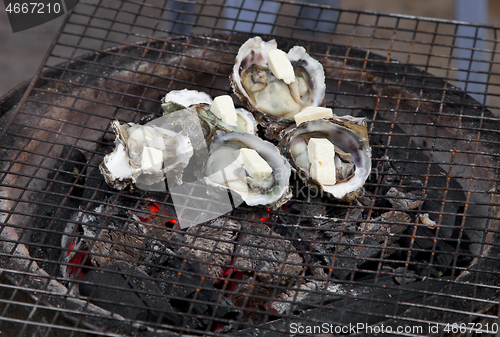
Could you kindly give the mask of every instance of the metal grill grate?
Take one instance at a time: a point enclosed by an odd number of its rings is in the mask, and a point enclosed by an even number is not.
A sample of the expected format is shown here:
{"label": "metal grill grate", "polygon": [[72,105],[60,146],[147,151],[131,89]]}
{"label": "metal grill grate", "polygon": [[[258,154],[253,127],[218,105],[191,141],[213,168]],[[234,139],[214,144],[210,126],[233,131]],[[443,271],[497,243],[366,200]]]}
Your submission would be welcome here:
{"label": "metal grill grate", "polygon": [[[0,118],[1,165],[0,318],[3,333],[12,336],[84,336],[88,335],[165,336],[185,334],[275,336],[297,332],[363,334],[390,332],[411,336],[435,332],[446,336],[446,328],[468,327],[467,331],[482,333],[498,330],[498,288],[500,272],[498,237],[499,207],[500,48],[497,43],[499,28],[423,18],[363,12],[283,1],[255,1],[260,5],[254,9],[231,1],[81,1],[67,18],[39,70],[19,102],[6,108]],[[170,90],[187,88],[204,91],[213,96],[232,92],[228,79],[239,46],[254,34],[276,39],[283,51],[299,44],[323,64],[327,78],[326,106],[334,108],[336,114],[368,117],[373,171],[365,187],[365,194],[351,203],[340,203],[315,195],[294,180],[294,198],[277,211],[242,205],[214,221],[186,230],[178,229],[170,193],[110,190],[97,169],[105,154],[111,152],[113,137],[109,121],[137,122],[151,114],[161,115],[160,98]],[[210,210],[217,212],[217,200],[196,200],[194,183],[188,185],[187,208],[192,207],[189,199],[210,204]],[[433,222],[423,223],[426,214]]]}

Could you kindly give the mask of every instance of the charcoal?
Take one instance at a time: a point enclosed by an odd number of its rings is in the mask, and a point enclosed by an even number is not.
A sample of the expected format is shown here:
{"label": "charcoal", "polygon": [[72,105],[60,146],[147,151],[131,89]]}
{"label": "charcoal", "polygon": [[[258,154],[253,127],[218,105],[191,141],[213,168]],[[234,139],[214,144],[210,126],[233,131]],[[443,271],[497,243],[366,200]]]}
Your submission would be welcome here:
{"label": "charcoal", "polygon": [[[129,261],[136,261],[140,259],[141,253],[141,249],[140,248],[144,246],[145,236],[145,228],[141,224],[131,223],[117,227],[109,223],[111,219],[110,219],[105,222],[110,227],[101,229],[97,238],[89,243],[91,250],[91,260],[94,265],[99,266],[104,266],[110,263],[114,263],[115,259],[121,259]],[[118,221],[113,221],[111,222],[115,223]]]}
{"label": "charcoal", "polygon": [[383,243],[385,247],[389,247],[401,238],[396,234],[400,234],[405,231],[408,226],[403,223],[410,223],[410,216],[406,213],[399,211],[385,212],[382,215],[371,221],[360,224],[360,230],[367,233],[371,238],[380,243]]}
{"label": "charcoal", "polygon": [[149,277],[136,268],[125,263],[117,263],[120,267],[109,266],[96,270],[90,271],[83,276],[79,287],[81,295],[88,296],[91,302],[105,309],[118,314],[126,318],[155,322],[161,321],[163,323],[179,326],[182,320],[181,316],[172,309],[168,300],[156,284],[148,280]]}
{"label": "charcoal", "polygon": [[373,258],[379,255],[382,249],[380,243],[368,237],[363,238],[361,237],[352,238],[347,239],[348,244],[348,248],[337,254],[327,258],[332,269],[332,274],[339,279],[348,279],[351,273],[356,271],[359,266],[366,262],[365,258]]}
{"label": "charcoal", "polygon": [[[270,210],[267,208],[262,208],[257,206],[251,207],[244,207],[240,206],[232,211],[232,216],[239,219],[244,219],[249,222],[257,222],[262,220],[260,219],[265,219],[269,218],[274,214],[270,214]],[[286,203],[283,207],[286,209]]]}
{"label": "charcoal", "polygon": [[409,269],[402,267],[393,270],[394,274],[394,278],[397,284],[404,284],[414,282],[418,279],[416,273],[412,270],[407,270]]}
{"label": "charcoal", "polygon": [[238,271],[235,271],[231,276],[230,280],[225,288],[224,295],[235,307],[249,309],[251,310],[243,310],[239,319],[240,322],[250,322],[253,324],[259,324],[266,321],[261,313],[267,310],[271,300],[280,294],[280,290],[273,286],[259,282],[255,273]]}
{"label": "charcoal", "polygon": [[281,225],[274,228],[274,232],[288,239],[289,239],[296,251],[302,255],[305,265],[319,265],[324,261],[318,251],[313,248],[314,244],[320,241],[328,241],[328,238],[324,234],[323,230],[315,227],[287,225]]}
{"label": "charcoal", "polygon": [[324,220],[321,219],[326,215],[326,206],[323,204],[319,204],[313,203],[317,201],[312,201],[314,202],[309,202],[304,204],[301,208],[301,217],[304,219],[308,219],[311,223],[312,226],[320,226]]}
{"label": "charcoal", "polygon": [[[433,246],[433,240],[435,236],[434,232],[430,229],[426,227],[418,225],[413,235],[414,226],[409,226],[406,232],[407,232],[408,236],[403,237],[401,242],[403,246],[413,248],[411,252],[411,259],[415,258],[417,254],[419,254],[421,250],[427,251],[431,251]],[[415,235],[415,237],[411,236]]]}
{"label": "charcoal", "polygon": [[[190,248],[192,254],[197,258],[206,263],[209,275],[216,277],[220,277],[224,274],[224,269],[231,263],[234,246],[233,240],[235,239],[241,226],[239,222],[222,217],[220,217],[212,221],[188,229],[185,238],[186,245]],[[198,247],[201,249],[196,249]]]}
{"label": "charcoal", "polygon": [[291,225],[300,223],[303,224],[309,222],[313,226],[320,226],[327,212],[327,206],[319,199],[313,199],[306,202],[291,202],[281,207],[281,211],[278,215],[278,218],[282,223]]}
{"label": "charcoal", "polygon": [[[156,261],[158,267],[150,267],[148,273],[154,278],[158,280],[158,285],[163,293],[172,298],[170,302],[174,309],[183,312],[187,312],[192,314],[188,316],[184,316],[187,326],[195,328],[202,328],[211,322],[210,317],[221,318],[235,317],[237,312],[234,308],[222,295],[220,291],[215,288],[210,280],[205,277],[200,266],[180,256],[169,254],[164,254],[159,261]],[[208,318],[199,321],[196,317],[191,317],[191,315],[200,315]]]}
{"label": "charcoal", "polygon": [[318,291],[318,289],[322,288],[323,282],[308,282],[306,283],[298,284],[294,287],[288,289],[282,292],[277,296],[276,300],[270,302],[269,306],[274,310],[280,314],[289,313],[293,305],[293,301],[294,302],[302,303],[301,302],[310,300],[310,294]]}
{"label": "charcoal", "polygon": [[378,256],[382,249],[381,244],[369,236],[364,236],[357,230],[355,225],[351,224],[351,231],[330,231],[336,235],[331,235],[330,241],[319,241],[311,247],[321,254],[321,258],[325,261],[326,266],[333,269],[332,274],[339,279],[344,279],[348,278],[351,272],[356,271],[357,267],[364,263],[366,258],[370,258]]}
{"label": "charcoal", "polygon": [[235,249],[235,256],[233,266],[245,270],[250,270],[255,271],[261,280],[266,283],[274,284],[278,282],[283,285],[288,284],[293,281],[294,277],[302,272],[303,266],[303,261],[299,254],[293,251],[294,248],[290,241],[285,239],[281,235],[272,232],[271,228],[265,224],[261,223],[251,223],[246,230],[247,232],[241,234],[238,238],[238,243]]}
{"label": "charcoal", "polygon": [[296,202],[289,202],[284,205],[280,208],[280,212],[278,214],[278,218],[283,224],[287,225],[291,225],[298,224],[300,221],[300,214],[302,206],[302,203]]}
{"label": "charcoal", "polygon": [[164,227],[154,227],[151,233],[151,237],[146,237],[144,250],[142,252],[140,259],[142,266],[146,269],[160,259],[165,254],[173,254],[172,249],[178,249],[184,245],[184,236],[180,232],[174,231]]}
{"label": "charcoal", "polygon": [[[332,219],[326,223],[322,226],[322,230],[328,239],[329,237],[330,244],[338,244],[342,242],[342,237],[351,235],[355,235],[358,231],[356,224],[351,222],[346,222],[339,220],[334,220]],[[340,251],[344,249],[344,247],[339,247]]]}
{"label": "charcoal", "polygon": [[404,193],[406,192],[401,191],[394,187],[391,187],[385,195],[388,199],[388,200],[392,205],[395,210],[399,210],[406,211],[416,209],[422,204],[422,200],[415,194],[411,192]]}

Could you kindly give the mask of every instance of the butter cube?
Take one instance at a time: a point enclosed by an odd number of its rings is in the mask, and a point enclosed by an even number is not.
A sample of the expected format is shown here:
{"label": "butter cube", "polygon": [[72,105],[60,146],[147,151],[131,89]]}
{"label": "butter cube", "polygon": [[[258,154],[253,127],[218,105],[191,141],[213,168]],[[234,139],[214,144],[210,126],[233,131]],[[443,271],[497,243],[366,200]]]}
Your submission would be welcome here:
{"label": "butter cube", "polygon": [[141,165],[143,170],[152,171],[161,171],[163,164],[163,153],[162,151],[152,147],[144,147],[141,158]]}
{"label": "butter cube", "polygon": [[267,177],[272,174],[272,169],[266,161],[259,155],[257,151],[247,148],[240,148],[240,155],[243,161],[245,170],[246,170],[250,177],[258,179]]}
{"label": "butter cube", "polygon": [[237,116],[233,101],[230,95],[223,95],[215,98],[210,108],[211,112],[225,123],[232,126],[237,126]]}
{"label": "butter cube", "polygon": [[334,185],[336,182],[336,171],[334,159],[334,146],[328,139],[322,138],[310,138],[307,149],[310,166],[310,174],[312,178],[322,185]]}
{"label": "butter cube", "polygon": [[333,112],[331,108],[321,107],[306,107],[301,111],[294,116],[295,121],[297,125],[301,124],[301,123],[322,118],[329,118],[333,116]]}
{"label": "butter cube", "polygon": [[277,49],[272,49],[268,54],[268,65],[271,71],[274,75],[277,78],[284,81],[287,84],[289,84],[296,81],[294,70],[293,67],[286,54],[286,53],[281,50]]}

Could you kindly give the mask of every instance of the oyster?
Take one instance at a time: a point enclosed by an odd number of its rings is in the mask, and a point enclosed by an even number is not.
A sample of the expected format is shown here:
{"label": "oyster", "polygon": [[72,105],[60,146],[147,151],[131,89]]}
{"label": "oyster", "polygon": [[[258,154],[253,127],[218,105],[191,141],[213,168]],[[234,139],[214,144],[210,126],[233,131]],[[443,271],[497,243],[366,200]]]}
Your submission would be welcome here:
{"label": "oyster", "polygon": [[160,183],[164,186],[163,180],[169,175],[174,176],[176,181],[180,183],[183,171],[193,154],[193,147],[189,137],[168,129],[171,124],[171,119],[164,115],[144,125],[131,123],[121,124],[117,121],[113,121],[111,125],[116,136],[115,143],[115,149],[109,154],[105,156],[99,168],[107,183],[112,187],[121,190],[131,184],[135,184],[144,189],[149,189]]}
{"label": "oyster", "polygon": [[258,121],[265,129],[265,136],[270,139],[276,139],[280,131],[293,123],[293,116],[306,107],[323,105],[326,87],[323,66],[316,60],[309,56],[303,47],[297,46],[291,48],[286,56],[292,65],[295,78],[291,83],[287,84],[284,80],[278,79],[268,65],[268,55],[270,51],[277,49],[277,44],[275,40],[265,42],[258,36],[247,40],[239,49],[230,79],[234,91],[240,99],[255,115]]}
{"label": "oyster", "polygon": [[[285,130],[279,142],[279,146],[283,154],[290,160],[292,167],[298,171],[299,177],[305,181],[307,185],[315,185],[332,197],[342,201],[352,201],[361,193],[363,186],[371,171],[371,149],[369,145],[365,118],[356,118],[349,116],[334,117],[327,119],[319,119],[302,123],[298,126]],[[333,169],[336,173],[328,172],[336,177],[334,183],[326,183],[313,176],[308,147],[311,138],[326,139],[334,145]]]}
{"label": "oyster", "polygon": [[226,132],[239,132],[246,133],[255,134],[257,130],[257,123],[253,115],[248,111],[242,108],[236,108],[237,121],[237,125],[230,125],[225,123],[211,112],[209,104],[203,104],[199,104],[191,105],[190,108],[195,110],[201,118],[208,122],[212,127],[213,132],[218,129],[222,130]]}
{"label": "oyster", "polygon": [[199,91],[183,89],[179,90],[170,91],[166,96],[162,98],[162,107],[165,113],[169,113],[187,107],[197,112],[203,127],[205,135],[205,139],[209,141],[217,129],[227,132],[242,132],[255,134],[257,130],[257,123],[253,115],[245,109],[236,107],[235,111],[237,116],[237,125],[231,125],[226,123],[211,111],[213,100],[208,94]]}
{"label": "oyster", "polygon": [[[205,181],[208,185],[228,188],[238,194],[249,206],[264,205],[276,209],[290,199],[289,179],[291,174],[291,168],[288,162],[274,145],[251,134],[217,131],[210,145],[208,156],[204,162],[202,170]],[[249,164],[245,157],[247,152],[254,156]],[[266,163],[259,164],[260,160]]]}
{"label": "oyster", "polygon": [[[211,96],[204,92],[193,90],[183,89],[181,90],[173,90],[168,93],[161,99],[162,105],[163,110],[168,113],[174,111],[196,104],[203,103],[210,104],[214,101]],[[174,109],[170,108],[175,104],[178,108]]]}

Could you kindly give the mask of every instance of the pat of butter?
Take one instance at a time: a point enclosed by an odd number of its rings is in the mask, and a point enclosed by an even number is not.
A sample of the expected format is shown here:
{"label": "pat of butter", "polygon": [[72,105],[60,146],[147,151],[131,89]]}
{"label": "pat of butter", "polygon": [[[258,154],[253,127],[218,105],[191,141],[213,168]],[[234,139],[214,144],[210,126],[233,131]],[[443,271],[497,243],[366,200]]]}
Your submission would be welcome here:
{"label": "pat of butter", "polygon": [[336,182],[336,172],[334,160],[334,146],[328,139],[322,138],[310,138],[307,149],[310,166],[310,174],[313,179],[323,185],[334,185]]}
{"label": "pat of butter", "polygon": [[141,160],[141,165],[143,170],[159,171],[162,169],[163,161],[163,153],[162,151],[152,147],[144,147],[143,150]]}
{"label": "pat of butter", "polygon": [[230,95],[223,95],[215,98],[212,104],[210,109],[212,113],[228,125],[237,126],[237,116],[233,101]]}
{"label": "pat of butter", "polygon": [[268,65],[271,71],[274,75],[277,78],[284,81],[287,84],[289,84],[296,81],[294,70],[293,67],[286,54],[282,50],[276,49],[272,49],[268,54]]}
{"label": "pat of butter", "polygon": [[324,118],[329,118],[333,116],[333,112],[331,108],[321,107],[306,107],[301,111],[294,116],[295,121],[297,125],[301,124],[301,123],[313,120]]}
{"label": "pat of butter", "polygon": [[269,165],[255,150],[247,148],[240,148],[240,155],[243,161],[245,169],[249,175],[253,178],[262,178],[270,176],[272,173],[272,169]]}

